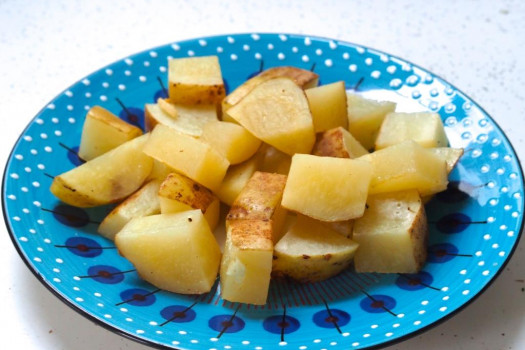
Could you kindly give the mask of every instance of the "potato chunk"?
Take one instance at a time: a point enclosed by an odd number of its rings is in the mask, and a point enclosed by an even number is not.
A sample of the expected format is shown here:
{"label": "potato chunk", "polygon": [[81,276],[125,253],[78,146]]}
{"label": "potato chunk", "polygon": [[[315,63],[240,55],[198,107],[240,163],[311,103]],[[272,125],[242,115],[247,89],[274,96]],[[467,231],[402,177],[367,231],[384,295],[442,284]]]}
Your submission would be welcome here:
{"label": "potato chunk", "polygon": [[170,127],[181,133],[196,137],[201,137],[204,126],[209,122],[218,120],[217,116],[216,105],[202,105],[188,106],[177,104],[179,105],[171,105],[176,110],[177,116],[176,118],[171,116],[162,109],[159,104],[145,104],[145,119],[146,131],[152,131],[157,124],[162,124]]}
{"label": "potato chunk", "polygon": [[305,90],[309,105],[312,115],[315,133],[321,132],[338,127],[342,127],[346,129],[348,124],[347,111],[346,91],[344,81],[340,81],[316,87]]}
{"label": "potato chunk", "polygon": [[116,236],[115,242],[119,252],[133,264],[142,278],[160,289],[183,294],[199,294],[209,292],[216,280],[221,258],[220,248],[200,209],[172,214],[162,214],[132,219]]}
{"label": "potato chunk", "polygon": [[297,154],[292,157],[292,162],[281,204],[288,209],[319,220],[332,222],[346,220],[358,217],[363,214],[373,167],[368,162],[360,160],[316,156],[312,155]]}
{"label": "potato chunk", "polygon": [[424,112],[419,112],[415,113],[390,113],[385,117],[375,143],[375,149],[377,150],[408,140],[413,140],[423,146],[428,148],[433,147],[446,147],[448,142],[440,116],[436,113]]}
{"label": "potato chunk", "polygon": [[322,133],[317,134],[317,139],[312,152],[313,155],[342,158],[356,158],[369,153],[352,135],[352,134],[340,126],[326,131]]}
{"label": "potato chunk", "polygon": [[394,111],[396,107],[396,103],[388,101],[377,101],[365,98],[355,94],[347,92],[348,131],[362,144],[365,149],[370,150],[374,147],[375,140],[385,117],[387,114]]}
{"label": "potato chunk", "polygon": [[304,91],[288,78],[276,78],[264,82],[258,85],[238,103],[227,111],[229,115],[256,137],[282,151],[290,155],[297,153],[309,153],[315,141],[315,136],[312,118]]}
{"label": "potato chunk", "polygon": [[355,242],[332,230],[318,221],[302,215],[298,215],[296,222],[275,246],[274,251],[273,269],[272,276],[286,276],[303,283],[311,283],[321,281],[336,275],[348,267],[351,263],[358,246]]}
{"label": "potato chunk", "polygon": [[149,133],[129,141],[81,165],[55,177],[50,188],[51,192],[63,202],[79,207],[91,207],[120,201],[137,190],[142,185],[152,168],[153,160],[143,153],[143,148],[148,139]]}
{"label": "potato chunk", "polygon": [[257,169],[260,162],[260,157],[255,156],[250,159],[242,163],[230,167],[227,172],[216,194],[219,199],[224,203],[231,206]]}
{"label": "potato chunk", "polygon": [[447,175],[452,171],[465,151],[461,148],[439,147],[436,148],[430,148],[429,150],[436,155],[444,160],[446,163]]}
{"label": "potato chunk", "polygon": [[209,143],[210,145],[220,153],[232,164],[238,164],[248,159],[255,154],[261,144],[261,141],[255,137],[243,127],[237,124],[220,121],[211,121],[203,127],[202,139]]}
{"label": "potato chunk", "polygon": [[94,106],[88,112],[84,121],[78,154],[81,159],[88,161],[132,139],[142,135],[141,129],[126,122],[104,108],[99,106]]}
{"label": "potato chunk", "polygon": [[268,80],[279,77],[285,77],[289,78],[301,88],[305,89],[317,86],[319,76],[313,72],[295,67],[285,66],[278,67],[273,67],[266,70],[246,81],[225,97],[222,103],[222,107],[223,117],[230,118],[227,113],[228,109],[239,102],[258,85]]}
{"label": "potato chunk", "polygon": [[162,214],[169,213],[174,213],[196,209],[200,209],[203,213],[212,231],[217,225],[219,218],[220,204],[219,199],[215,196],[209,190],[190,179],[178,173],[170,173],[158,188],[158,199],[160,203],[160,211]]}
{"label": "potato chunk", "polygon": [[147,183],[112,210],[104,219],[99,226],[97,232],[103,236],[113,241],[115,236],[132,218],[158,214],[160,213],[160,205],[157,193],[160,187],[161,182],[157,180],[154,180]]}
{"label": "potato chunk", "polygon": [[362,218],[356,219],[352,238],[360,245],[355,257],[355,268],[357,272],[402,273],[416,273],[421,269],[426,259],[427,253],[428,225],[424,208],[417,190],[404,191],[370,196],[367,202],[368,206]]}
{"label": "potato chunk", "polygon": [[257,155],[261,157],[261,161],[259,170],[263,172],[283,174],[281,175],[287,175],[289,171],[291,163],[291,156],[278,150],[275,148],[267,144],[263,144],[259,149]]}
{"label": "potato chunk", "polygon": [[220,103],[225,96],[225,89],[220,66],[219,61],[217,56],[205,56],[201,57],[192,57],[171,59],[169,62],[168,74],[169,86],[169,98],[171,102],[185,104],[213,104]]}
{"label": "potato chunk", "polygon": [[273,244],[272,239],[272,220],[246,219],[227,221],[227,235],[220,272],[221,296],[224,300],[251,304],[262,305],[266,303],[271,276]]}
{"label": "potato chunk", "polygon": [[229,163],[226,159],[205,142],[184,134],[180,133],[175,130],[163,125],[157,125],[151,133],[150,138],[144,148],[144,153],[174,169],[202,185],[212,190],[217,190],[226,173]]}
{"label": "potato chunk", "polygon": [[369,190],[370,194],[400,191],[411,189],[417,189],[422,197],[445,190],[448,183],[446,167],[446,163],[443,158],[436,155],[429,149],[424,148],[411,139],[358,158],[369,161],[372,165],[372,178]]}

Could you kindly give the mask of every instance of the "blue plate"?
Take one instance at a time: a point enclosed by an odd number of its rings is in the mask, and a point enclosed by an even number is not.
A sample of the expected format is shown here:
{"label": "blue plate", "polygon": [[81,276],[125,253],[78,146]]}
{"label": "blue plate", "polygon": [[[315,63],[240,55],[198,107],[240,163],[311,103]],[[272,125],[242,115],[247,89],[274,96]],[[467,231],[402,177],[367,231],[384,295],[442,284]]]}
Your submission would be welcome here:
{"label": "blue plate", "polygon": [[[523,225],[523,174],[514,150],[500,128],[478,105],[453,86],[428,71],[396,57],[368,48],[334,40],[294,35],[262,34],[236,34],[183,41],[145,51],[114,63],[88,76],[61,93],[32,120],[14,147],[4,173],[2,195],[5,221],[15,246],[28,267],[45,286],[73,309],[113,331],[150,345],[162,348],[200,349],[358,349],[380,347],[406,338],[424,330],[451,316],[481,294],[503,269],[516,247]],[[394,100],[402,111],[428,110],[440,113],[452,147],[465,147],[465,154],[451,175],[449,188],[426,205],[431,230],[428,261],[419,274],[359,274],[349,271],[321,283],[303,285],[280,282],[272,282],[267,305],[258,307],[222,301],[216,287],[209,294],[194,296],[178,295],[162,291],[140,280],[132,265],[118,254],[113,243],[97,235],[96,227],[110,208],[77,209],[59,202],[48,190],[53,177],[80,164],[74,152],[78,147],[85,113],[92,106],[101,105],[133,124],[144,126],[144,105],[166,95],[167,58],[218,54],[227,86],[231,90],[263,68],[281,65],[291,65],[313,70],[320,75],[322,84],[343,80],[348,88],[371,98]]]}

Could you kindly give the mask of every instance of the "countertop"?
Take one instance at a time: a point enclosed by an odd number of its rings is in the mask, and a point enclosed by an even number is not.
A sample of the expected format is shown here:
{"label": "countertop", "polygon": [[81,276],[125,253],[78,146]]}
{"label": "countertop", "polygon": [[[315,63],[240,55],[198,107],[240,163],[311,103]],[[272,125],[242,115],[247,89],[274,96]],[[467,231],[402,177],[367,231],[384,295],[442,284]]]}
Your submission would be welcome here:
{"label": "countertop", "polygon": [[[58,1],[0,0],[0,133],[0,163],[4,165],[11,149],[19,135],[37,112],[59,92],[100,67],[138,51],[179,40],[218,34],[246,32],[274,32],[308,34],[352,42],[387,52],[416,63],[449,81],[481,105],[504,130],[521,160],[525,160],[525,106],[523,88],[525,80],[525,2],[517,0],[491,1],[307,1],[285,1],[281,0],[216,2],[212,1]],[[14,248],[4,225],[0,229],[0,299],[3,303],[0,315],[1,332],[12,349],[86,349],[148,349],[148,347],[112,333],[81,316],[64,304],[43,287],[26,267]],[[503,272],[484,294],[457,315],[429,331],[385,349],[467,350],[525,349],[525,240],[522,239],[513,256]]]}

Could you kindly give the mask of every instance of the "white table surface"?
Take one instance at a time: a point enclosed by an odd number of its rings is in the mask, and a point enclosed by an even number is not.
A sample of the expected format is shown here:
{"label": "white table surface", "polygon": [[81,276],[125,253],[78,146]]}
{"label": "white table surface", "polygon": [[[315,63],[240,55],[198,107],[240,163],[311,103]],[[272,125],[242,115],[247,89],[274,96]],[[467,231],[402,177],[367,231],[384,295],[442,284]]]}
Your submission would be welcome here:
{"label": "white table surface", "polygon": [[[0,162],[3,166],[19,134],[38,111],[59,92],[103,65],[144,49],[183,39],[216,34],[243,32],[274,32],[308,34],[348,41],[378,49],[404,58],[420,65],[448,80],[484,107],[509,137],[521,159],[525,159],[525,58],[525,2],[519,0],[491,1],[306,1],[265,0],[261,1],[123,1],[29,1],[2,0],[0,6]],[[42,286],[25,266],[15,250],[5,227],[0,225],[0,298],[2,305],[0,316],[0,333],[12,349],[74,349],[78,350],[111,349],[144,349],[148,347],[112,333],[86,319],[61,302]],[[496,281],[482,296],[453,318],[422,334],[386,349],[451,349],[525,349],[525,242],[523,238],[512,259]]]}

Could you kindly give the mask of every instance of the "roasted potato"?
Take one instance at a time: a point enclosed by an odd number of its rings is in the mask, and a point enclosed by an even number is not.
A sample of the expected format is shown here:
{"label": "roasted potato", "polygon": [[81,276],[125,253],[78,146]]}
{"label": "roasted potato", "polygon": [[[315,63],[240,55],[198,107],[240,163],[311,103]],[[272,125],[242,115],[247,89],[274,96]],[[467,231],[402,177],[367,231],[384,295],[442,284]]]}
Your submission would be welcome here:
{"label": "roasted potato", "polygon": [[348,124],[347,111],[346,91],[344,81],[340,81],[333,83],[311,88],[305,90],[305,92],[312,115],[315,133],[322,132],[338,127],[346,129]]}
{"label": "roasted potato", "polygon": [[122,200],[137,190],[142,184],[152,169],[153,159],[143,153],[143,149],[150,135],[146,134],[129,141],[81,165],[55,177],[50,188],[51,192],[62,201],[71,205],[79,207],[90,207],[117,202]]}
{"label": "roasted potato", "polygon": [[398,192],[381,194],[370,196],[367,201],[367,207],[363,217],[356,219],[352,238],[360,245],[354,259],[356,272],[401,273],[415,273],[419,271],[425,262],[427,254],[428,226],[424,206],[416,189]]}
{"label": "roasted potato", "polygon": [[317,134],[317,139],[312,152],[313,155],[329,157],[344,158],[356,158],[369,153],[348,131],[341,127],[337,127]]}
{"label": "roasted potato", "polygon": [[183,294],[199,294],[209,292],[215,282],[219,268],[221,253],[219,246],[200,209],[172,214],[160,214],[132,219],[115,237],[115,242],[119,252],[133,264],[142,278],[160,289]]}
{"label": "roasted potato", "polygon": [[224,203],[231,206],[249,180],[258,168],[260,163],[260,157],[254,156],[241,164],[230,166],[219,188],[216,192],[217,197]]}

